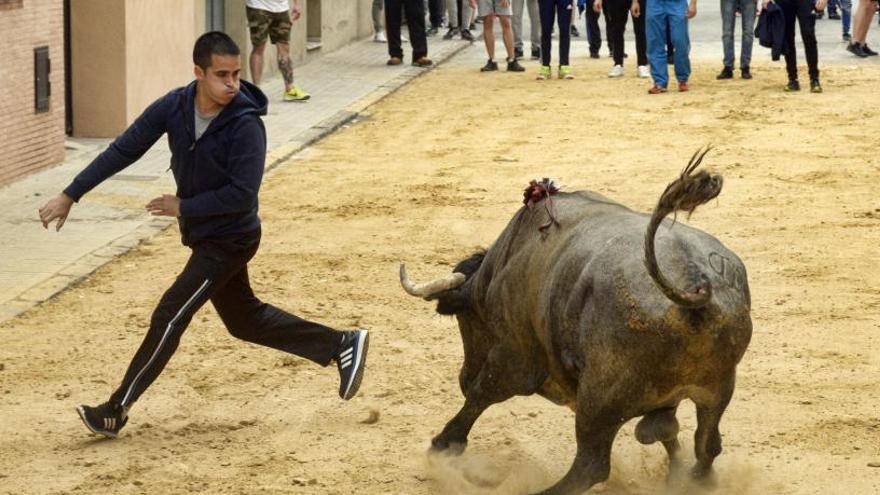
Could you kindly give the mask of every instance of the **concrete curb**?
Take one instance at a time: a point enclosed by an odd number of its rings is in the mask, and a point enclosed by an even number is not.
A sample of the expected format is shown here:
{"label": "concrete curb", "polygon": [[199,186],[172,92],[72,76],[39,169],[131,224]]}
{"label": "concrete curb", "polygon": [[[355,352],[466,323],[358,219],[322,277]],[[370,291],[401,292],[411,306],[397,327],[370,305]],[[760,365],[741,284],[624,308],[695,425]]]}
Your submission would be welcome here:
{"label": "concrete curb", "polygon": [[[137,247],[145,241],[151,239],[176,223],[173,219],[157,217],[150,222],[142,225],[76,260],[49,278],[31,287],[16,297],[0,306],[0,325],[57,296],[69,288],[74,287],[107,263]],[[388,97],[410,82],[439,66],[472,45],[463,43],[443,55],[429,68],[409,68],[399,76],[383,85],[314,126],[298,134],[285,143],[267,151],[266,172],[278,167],[294,155],[353,121],[366,109]]]}

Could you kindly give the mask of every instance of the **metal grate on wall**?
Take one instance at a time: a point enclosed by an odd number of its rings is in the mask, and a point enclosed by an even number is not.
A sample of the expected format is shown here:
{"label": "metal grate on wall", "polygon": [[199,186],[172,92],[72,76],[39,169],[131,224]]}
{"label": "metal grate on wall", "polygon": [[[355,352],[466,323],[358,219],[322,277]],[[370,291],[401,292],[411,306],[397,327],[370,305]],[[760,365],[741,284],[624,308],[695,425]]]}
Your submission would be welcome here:
{"label": "metal grate on wall", "polygon": [[206,31],[225,31],[225,0],[206,0],[206,18],[205,27]]}

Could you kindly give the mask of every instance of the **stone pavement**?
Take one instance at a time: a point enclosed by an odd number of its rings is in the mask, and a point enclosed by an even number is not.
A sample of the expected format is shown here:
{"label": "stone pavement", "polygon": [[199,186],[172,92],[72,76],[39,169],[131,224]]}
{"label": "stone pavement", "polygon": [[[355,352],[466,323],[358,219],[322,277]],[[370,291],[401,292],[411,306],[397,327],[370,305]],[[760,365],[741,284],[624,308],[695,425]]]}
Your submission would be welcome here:
{"label": "stone pavement", "polygon": [[[164,139],[137,163],[95,189],[75,206],[62,232],[44,231],[38,220],[37,210],[48,198],[62,190],[69,182],[110,140],[76,140],[76,149],[70,150],[64,164],[0,189],[0,309],[0,323],[51,297],[104,264],[170,225],[174,220],[150,217],[142,208],[150,198],[175,190],[171,174],[167,172],[169,155]],[[268,167],[274,167],[304,147],[353,119],[364,109],[424,72],[411,66],[385,67],[386,45],[366,41],[356,43],[296,69],[297,82],[314,95],[309,103],[285,103],[280,100],[282,85],[278,78],[266,81],[262,87],[270,97],[269,115],[265,117],[269,143]],[[697,17],[690,22],[694,71],[718,71],[721,67],[720,13],[718,5],[702,1]],[[821,66],[840,63],[858,71],[860,67],[880,64],[880,57],[857,59],[846,51],[840,36],[840,22],[826,19],[816,21]],[[454,61],[454,65],[474,67],[475,83],[482,77],[477,70],[485,62],[485,51],[481,41],[470,47],[463,41],[442,41],[438,36],[429,39],[430,55],[436,62],[441,62],[464,50]],[[572,39],[572,63],[579,78],[602,77],[611,66],[603,45],[603,60],[588,60],[584,20],[575,18],[581,37]],[[775,74],[756,74],[757,83],[770,78],[780,86],[785,83],[784,63],[780,61]],[[629,67],[633,65],[635,48],[630,23],[626,36]],[[763,62],[770,60],[769,51],[755,43],[752,60]],[[880,27],[872,26],[868,39],[869,45],[880,46]],[[533,78],[538,63],[526,60],[527,74],[510,76]],[[497,58],[503,58],[503,45],[499,34],[496,39]],[[803,71],[804,60],[801,42],[798,36],[799,61]],[[739,55],[739,29],[737,25],[736,51]],[[528,33],[528,15],[523,33]],[[834,91],[833,86],[826,84],[826,91]]]}
{"label": "stone pavement", "polygon": [[[107,139],[73,139],[63,164],[0,188],[0,323],[50,298],[103,265],[174,223],[173,219],[149,216],[143,206],[152,198],[175,190],[172,175],[168,170],[170,154],[164,136],[143,158],[95,189],[74,206],[61,232],[43,230],[37,214],[39,207],[69,184],[73,177],[113,140]],[[275,167],[304,147],[353,119],[364,109],[427,71],[407,65],[386,67],[387,45],[364,39],[295,69],[296,82],[313,95],[306,103],[282,102],[283,82],[277,77],[264,81],[262,88],[270,98],[269,113],[264,119],[268,140],[267,168]],[[469,45],[462,41],[443,41],[437,36],[429,39],[430,57],[438,64]]]}

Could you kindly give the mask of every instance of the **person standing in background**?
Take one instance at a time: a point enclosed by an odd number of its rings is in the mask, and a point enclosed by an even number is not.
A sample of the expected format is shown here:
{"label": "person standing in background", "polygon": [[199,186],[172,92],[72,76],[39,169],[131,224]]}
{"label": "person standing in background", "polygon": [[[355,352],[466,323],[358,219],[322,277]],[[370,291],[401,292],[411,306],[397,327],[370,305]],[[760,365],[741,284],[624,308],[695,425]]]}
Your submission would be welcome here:
{"label": "person standing in background", "polygon": [[253,48],[249,60],[252,82],[259,87],[263,69],[265,49],[267,38],[276,46],[276,53],[278,68],[284,80],[285,88],[283,96],[284,101],[304,102],[310,99],[310,95],[295,85],[289,45],[291,25],[293,20],[299,19],[301,15],[300,0],[293,0],[292,10],[288,0],[246,0],[246,13]]}

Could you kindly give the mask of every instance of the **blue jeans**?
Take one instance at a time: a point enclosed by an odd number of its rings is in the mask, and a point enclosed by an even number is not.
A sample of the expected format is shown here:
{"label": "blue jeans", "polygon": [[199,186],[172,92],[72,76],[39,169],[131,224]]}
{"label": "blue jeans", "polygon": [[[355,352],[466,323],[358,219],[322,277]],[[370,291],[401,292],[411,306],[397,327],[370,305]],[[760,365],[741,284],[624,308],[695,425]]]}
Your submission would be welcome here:
{"label": "blue jeans", "polygon": [[841,13],[842,26],[842,30],[843,34],[849,34],[850,30],[852,15],[852,0],[839,0]]}
{"label": "blue jeans", "polygon": [[688,0],[652,0],[647,3],[646,14],[646,28],[648,57],[651,70],[651,74],[655,84],[662,87],[667,87],[669,78],[667,63],[666,43],[668,35],[671,39],[674,50],[673,57],[676,78],[680,82],[687,82],[691,71],[689,56],[689,50],[690,46],[686,13],[688,5]]}
{"label": "blue jeans", "polygon": [[722,35],[724,58],[723,62],[725,67],[733,68],[735,60],[734,37],[737,7],[740,11],[742,19],[742,42],[740,58],[740,68],[749,68],[754,37],[756,2],[752,0],[721,0]]}

